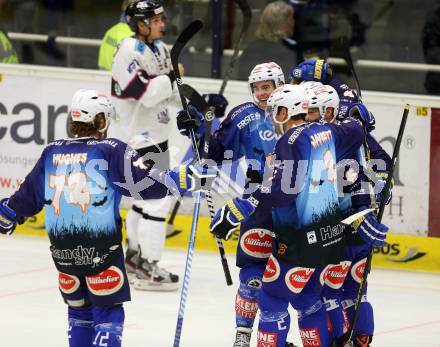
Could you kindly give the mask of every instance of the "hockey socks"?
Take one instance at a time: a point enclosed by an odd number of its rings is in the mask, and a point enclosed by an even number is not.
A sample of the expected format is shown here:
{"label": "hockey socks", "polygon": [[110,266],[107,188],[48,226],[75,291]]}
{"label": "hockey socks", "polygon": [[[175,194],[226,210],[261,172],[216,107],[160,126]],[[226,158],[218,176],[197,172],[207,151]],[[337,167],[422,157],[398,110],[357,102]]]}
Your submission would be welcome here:
{"label": "hockey socks", "polygon": [[[366,300],[365,296],[364,296],[360,305],[359,309],[359,313],[354,330],[353,336],[360,335],[364,335],[373,336],[374,332],[374,322],[373,309],[370,303]],[[351,300],[346,300],[342,302],[345,310],[346,310],[349,322],[351,322],[354,312],[354,302]],[[350,304],[353,303],[353,305]]]}
{"label": "hockey socks", "polygon": [[342,336],[348,328],[349,323],[345,313],[340,304],[338,299],[328,299],[324,297],[323,299],[327,313],[329,322],[329,335],[330,341],[334,340]]}
{"label": "hockey socks", "polygon": [[269,295],[263,290],[261,290],[259,300],[258,300],[260,308],[260,317],[257,336],[257,347],[285,347],[288,332],[290,325],[290,316],[287,310],[288,302],[285,300]]}
{"label": "hockey socks", "polygon": [[264,269],[264,264],[250,264],[240,269],[240,284],[237,293],[235,302],[236,322],[237,328],[249,328],[251,332],[258,308],[257,300],[260,292],[262,283],[261,280]]}
{"label": "hockey socks", "polygon": [[298,314],[298,322],[299,330],[302,341],[303,347],[325,347],[330,346],[327,318],[327,313],[325,307],[320,301],[305,309],[301,310],[297,310]]}
{"label": "hockey socks", "polygon": [[68,331],[69,347],[90,347],[92,342],[93,337],[95,332],[94,328],[94,324],[92,311],[92,307],[78,308],[73,308],[69,306],[68,309],[68,325],[69,323]]}
{"label": "hockey socks", "polygon": [[106,308],[96,307],[93,308],[93,313],[95,325],[95,334],[93,338],[92,346],[121,347],[122,339],[123,326],[125,318],[124,310],[121,304]]}

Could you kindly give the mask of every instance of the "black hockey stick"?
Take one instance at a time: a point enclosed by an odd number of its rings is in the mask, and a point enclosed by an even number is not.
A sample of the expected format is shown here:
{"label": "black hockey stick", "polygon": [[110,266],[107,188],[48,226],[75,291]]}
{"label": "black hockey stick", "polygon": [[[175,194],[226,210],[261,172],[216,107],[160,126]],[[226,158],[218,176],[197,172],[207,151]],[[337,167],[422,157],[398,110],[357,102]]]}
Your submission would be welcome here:
{"label": "black hockey stick", "polygon": [[[179,308],[175,333],[173,347],[179,347],[183,324],[184,315],[189,286],[190,274],[191,271],[195,245],[195,237],[199,214],[201,193],[197,192],[195,195],[194,209],[190,235],[186,256],[184,274],[180,296]],[[182,105],[185,111],[187,111],[187,102],[181,91],[182,80],[180,74],[178,61],[180,54],[185,46],[194,35],[202,29],[203,25],[201,21],[197,20],[189,24],[179,36],[176,41],[171,50],[171,60]],[[194,131],[190,131],[192,143],[195,153],[197,153],[197,146]],[[201,161],[198,156],[198,161]]]}
{"label": "black hockey stick", "polygon": [[[215,117],[214,113],[202,96],[193,88],[186,84],[182,84],[181,89],[183,94],[197,109],[203,113],[205,124],[205,132],[203,150],[203,159],[209,159],[209,149],[211,134],[212,122]],[[229,286],[233,284],[223,244],[221,238],[215,237],[216,240],[227,285]],[[215,209],[212,196],[209,190],[205,194],[209,212],[211,219],[215,217]]]}
{"label": "black hockey stick", "polygon": [[191,86],[187,84],[184,84],[180,87],[182,87],[182,91],[184,95],[189,101],[189,103],[193,105],[203,114],[204,114],[209,111],[210,106],[208,105],[206,101],[200,93],[199,93]]}
{"label": "black hockey stick", "polygon": [[[362,298],[367,282],[367,278],[370,271],[373,253],[373,249],[372,248],[367,257],[363,275],[358,292],[354,308],[354,311],[352,319],[349,329],[345,335],[344,333],[344,339],[343,346],[347,345],[351,340],[353,336],[355,326],[359,315]],[[393,178],[393,174],[399,151],[409,111],[409,107],[408,103],[405,107],[400,125],[397,140],[393,152],[391,166],[382,195],[384,197],[388,196],[391,187],[391,183]],[[341,40],[341,44],[344,51],[344,57],[355,80],[356,87],[360,100],[361,98],[361,90],[359,81],[353,62],[349,48],[348,38],[344,37]],[[377,216],[377,220],[381,222],[386,204],[386,198],[383,198],[380,204]],[[369,150],[366,140],[364,143],[367,159],[369,156]],[[374,204],[375,206],[375,198],[373,198]]]}
{"label": "black hockey stick", "polygon": [[177,200],[174,205],[170,215],[170,217],[167,222],[166,229],[166,238],[170,238],[181,233],[183,231],[175,229],[174,225],[174,221],[181,204],[179,200]]}
{"label": "black hockey stick", "polygon": [[[384,197],[388,196],[389,191],[390,191],[393,174],[398,156],[408,116],[410,106],[407,104],[404,109],[400,125],[396,143],[394,147],[390,169],[382,195]],[[373,250],[372,248],[367,258],[362,279],[360,285],[356,302],[355,304],[353,317],[350,326],[349,330],[346,334],[347,338],[346,337],[344,345],[351,341],[354,332],[354,328],[359,314],[359,310],[361,303],[363,294],[367,281],[368,275],[371,269],[371,263],[373,254]],[[377,219],[380,223],[381,222],[386,204],[386,198],[383,198],[380,204]]]}
{"label": "black hockey stick", "polygon": [[241,30],[238,41],[235,43],[234,51],[229,63],[228,69],[225,74],[219,91],[219,94],[223,95],[225,89],[233,70],[237,60],[239,51],[246,36],[247,32],[249,28],[252,17],[252,12],[247,0],[235,0],[239,7],[242,12],[243,17],[243,21]]}
{"label": "black hockey stick", "polygon": [[[187,43],[196,33],[200,31],[203,26],[202,22],[198,20],[191,22],[179,36],[173,46],[170,53],[172,62],[176,62],[175,67],[173,63],[173,68],[176,78],[176,82],[180,92],[180,87],[182,83],[181,78],[178,67],[178,59],[183,49]],[[171,215],[167,223],[167,235],[175,234],[174,225],[174,221],[180,206],[180,201],[176,201],[174,205],[172,210]],[[185,99],[183,95],[180,93],[179,92],[182,105],[185,110],[187,109],[187,104]]]}
{"label": "black hockey stick", "polygon": [[[243,14],[243,23],[240,34],[239,39],[236,43],[234,50],[233,55],[229,63],[228,69],[223,79],[219,92],[220,95],[223,95],[225,89],[233,70],[237,60],[240,48],[249,28],[252,17],[252,13],[249,5],[246,0],[235,0]],[[169,219],[167,225],[167,233],[172,233],[174,226],[174,220],[180,207],[180,203],[178,200],[174,205]],[[202,111],[201,109],[196,106],[198,110]],[[213,107],[210,111],[214,112]],[[232,282],[229,284],[230,286]]]}
{"label": "black hockey stick", "polygon": [[[194,209],[189,242],[186,256],[184,276],[182,284],[177,322],[176,327],[173,346],[178,347],[180,346],[180,341],[188,292],[190,275],[195,244],[195,237],[200,206],[200,199],[201,195],[198,191],[195,195]],[[176,41],[171,50],[171,60],[182,105],[184,110],[188,111],[188,106],[185,97],[182,92],[182,81],[179,70],[178,61],[180,54],[185,46],[194,35],[202,28],[203,24],[201,21],[197,20],[189,24],[179,36]],[[190,130],[190,136],[196,159],[200,164],[201,160],[198,150],[196,138],[193,130]]]}
{"label": "black hockey stick", "polygon": [[[189,101],[189,103],[194,105],[203,115],[208,110],[204,108],[207,106],[206,102],[200,94],[194,89],[186,84],[181,85],[181,89],[184,95]],[[182,230],[176,230],[174,226],[174,221],[178,211],[181,205],[180,201],[176,201],[171,212],[170,217],[167,223],[167,238],[179,234]]]}

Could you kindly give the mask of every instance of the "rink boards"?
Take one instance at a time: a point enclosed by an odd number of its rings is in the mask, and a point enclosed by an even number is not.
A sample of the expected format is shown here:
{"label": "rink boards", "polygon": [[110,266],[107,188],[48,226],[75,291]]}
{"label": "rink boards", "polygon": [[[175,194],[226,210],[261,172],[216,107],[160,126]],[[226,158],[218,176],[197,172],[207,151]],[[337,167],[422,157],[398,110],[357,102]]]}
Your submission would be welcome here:
{"label": "rink boards", "polygon": [[[440,159],[440,140],[430,134],[440,134],[440,98],[427,96],[364,91],[363,100],[375,116],[377,125],[373,134],[390,155],[396,139],[404,104],[410,102],[411,108],[394,177],[393,202],[386,208],[383,220],[396,235],[390,236],[391,246],[375,256],[376,263],[387,266],[440,271],[435,251],[438,240],[426,236],[440,236],[440,180]],[[0,64],[0,197],[8,196],[14,192],[35,163],[47,143],[66,136],[65,128],[67,112],[73,93],[79,88],[94,88],[110,93],[110,76],[108,72],[91,70],[6,64]],[[188,216],[192,214],[192,199],[187,199],[180,210],[176,222],[184,226],[183,232],[167,240],[169,247],[186,247],[190,221]],[[174,125],[170,138],[171,164],[176,166],[187,155],[190,147],[189,141],[178,133]],[[229,81],[225,94],[229,102],[228,111],[234,106],[250,100],[246,82]],[[207,210],[203,202],[201,212],[200,231],[197,237],[197,248],[215,251],[216,246],[207,230]],[[184,78],[185,82],[190,84],[202,93],[218,91],[221,81],[201,78]],[[224,199],[239,195],[236,190],[214,195],[214,201],[217,207],[224,203]],[[239,171],[232,181],[222,183],[240,187],[244,170]],[[224,243],[230,253],[236,249],[234,241]],[[43,230],[27,228],[27,232],[44,234]],[[169,109],[173,115],[178,108],[177,104]]]}

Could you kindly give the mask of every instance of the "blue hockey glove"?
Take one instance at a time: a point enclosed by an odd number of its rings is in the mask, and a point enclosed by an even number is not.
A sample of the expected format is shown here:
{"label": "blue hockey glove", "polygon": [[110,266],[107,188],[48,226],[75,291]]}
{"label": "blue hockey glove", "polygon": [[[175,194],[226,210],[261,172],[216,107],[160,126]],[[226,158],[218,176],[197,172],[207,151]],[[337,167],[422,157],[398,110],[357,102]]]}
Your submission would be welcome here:
{"label": "blue hockey glove", "polygon": [[[386,182],[388,175],[388,173],[384,172],[377,172],[376,175],[377,181],[375,187],[374,187],[376,195],[376,201],[379,206],[383,198],[383,189],[385,188]],[[392,192],[394,181],[392,178],[390,188],[386,197],[385,204],[387,205],[391,202],[392,196]]]}
{"label": "blue hockey glove", "polygon": [[204,133],[205,126],[203,121],[203,117],[202,113],[197,110],[197,108],[192,105],[188,105],[188,111],[180,110],[177,114],[177,126],[181,134],[188,137],[190,136],[190,130],[193,129],[197,138],[200,138]]}
{"label": "blue hockey glove", "polygon": [[292,69],[288,77],[289,80],[292,84],[292,79],[294,82],[307,81],[318,81],[327,84],[332,78],[333,70],[329,63],[322,59],[309,59],[299,64]]}
{"label": "blue hockey glove", "polygon": [[210,229],[212,233],[218,237],[223,239],[228,240],[234,231],[237,229],[241,222],[246,221],[249,217],[256,209],[248,199],[235,198],[230,200],[219,210],[217,212],[211,222]]}
{"label": "blue hockey glove", "polygon": [[[378,221],[372,211],[364,216],[358,219],[354,222],[352,224],[353,229],[355,229],[364,241],[366,243],[374,247],[383,247],[387,245],[385,241],[387,233],[389,229],[388,227]],[[356,212],[359,212],[366,209],[366,207],[362,207]]]}
{"label": "blue hockey glove", "polygon": [[355,118],[359,119],[362,123],[367,131],[368,132],[372,132],[375,128],[375,118],[373,114],[369,111],[368,110],[364,104],[360,102],[356,102],[356,103],[351,104],[348,109],[348,115]]}
{"label": "blue hockey glove", "polygon": [[0,201],[0,233],[9,235],[12,234],[16,227],[17,222],[17,218],[16,214],[8,205],[8,199],[4,199]]}
{"label": "blue hockey glove", "polygon": [[[337,117],[338,120],[342,121],[349,116],[348,111],[351,105],[360,101],[356,91],[352,89],[350,89],[343,91],[342,91],[340,95],[338,89],[335,88],[338,92],[340,99],[339,105],[339,109]],[[334,86],[333,83],[332,86]]]}
{"label": "blue hockey glove", "polygon": [[214,111],[216,119],[217,118],[221,118],[225,115],[225,111],[228,105],[228,101],[227,100],[223,95],[219,94],[210,93],[208,94],[204,94],[202,95],[208,105],[214,107],[215,111]]}
{"label": "blue hockey glove", "polygon": [[[206,165],[201,166],[200,164],[196,163],[194,164],[186,165],[182,165],[172,170],[169,170],[166,175],[167,175],[166,183],[168,187],[172,187],[178,190],[182,194],[188,191],[192,192],[209,190],[214,181],[217,176],[217,169],[213,167],[209,167]],[[168,180],[171,179],[172,181]]]}

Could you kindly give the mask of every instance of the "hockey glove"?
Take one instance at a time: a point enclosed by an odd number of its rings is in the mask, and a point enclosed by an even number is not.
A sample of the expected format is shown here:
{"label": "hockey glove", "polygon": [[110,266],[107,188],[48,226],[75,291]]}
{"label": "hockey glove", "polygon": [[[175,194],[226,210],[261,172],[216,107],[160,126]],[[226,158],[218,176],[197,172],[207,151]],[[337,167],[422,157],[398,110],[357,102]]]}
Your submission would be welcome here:
{"label": "hockey glove", "polygon": [[[383,224],[380,223],[372,212],[371,212],[353,222],[352,225],[353,229],[356,230],[365,243],[366,243],[373,247],[383,247],[387,245],[386,240],[385,242],[387,231],[388,233],[389,228]],[[359,212],[366,209],[366,207],[362,207],[356,212]]]}
{"label": "hockey glove", "polygon": [[[376,194],[376,201],[379,206],[383,198],[383,191],[385,187],[388,174],[385,172],[379,172],[375,174],[377,179],[374,189]],[[392,192],[394,181],[392,178],[390,188],[388,192],[385,200],[385,204],[387,205],[391,202],[392,196]]]}
{"label": "hockey glove", "polygon": [[209,106],[214,107],[215,111],[214,111],[216,119],[217,118],[221,118],[225,115],[225,111],[228,105],[228,101],[227,100],[223,95],[219,94],[209,93],[211,94],[203,94],[203,97]]}
{"label": "hockey glove", "polygon": [[302,81],[318,81],[327,84],[332,79],[333,71],[332,67],[325,60],[319,59],[309,59],[299,64],[294,68],[291,71],[288,77],[291,84],[296,84]]}
{"label": "hockey glove", "polygon": [[192,105],[188,105],[187,111],[185,110],[180,110],[177,114],[177,126],[181,134],[188,137],[190,136],[190,129],[194,130],[196,137],[199,138],[204,134],[204,130],[205,126],[203,120],[203,115]]}
{"label": "hockey glove", "polygon": [[349,117],[352,117],[360,120],[364,126],[367,131],[368,132],[372,132],[375,128],[375,118],[371,112],[366,108],[364,104],[360,102],[356,102],[349,106],[348,113]]}
{"label": "hockey glove", "polygon": [[237,229],[241,222],[246,221],[249,217],[256,209],[248,199],[235,198],[230,200],[219,210],[217,212],[211,222],[210,229],[213,234],[220,238],[227,240],[231,237],[232,233]]}
{"label": "hockey glove", "polygon": [[8,235],[12,234],[16,227],[17,222],[17,218],[16,214],[8,205],[8,199],[4,199],[0,201],[0,233]]}
{"label": "hockey glove", "polygon": [[214,181],[217,176],[217,169],[206,165],[201,166],[200,164],[192,164],[188,165],[182,165],[174,169],[167,172],[166,181],[166,185],[173,188],[178,190],[182,194],[188,191],[192,192],[209,190]]}

